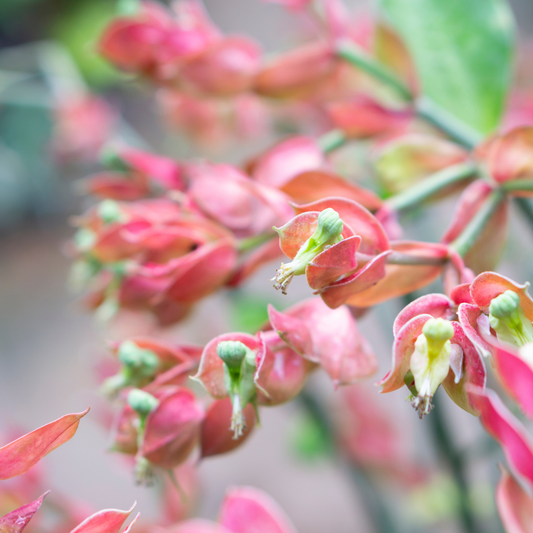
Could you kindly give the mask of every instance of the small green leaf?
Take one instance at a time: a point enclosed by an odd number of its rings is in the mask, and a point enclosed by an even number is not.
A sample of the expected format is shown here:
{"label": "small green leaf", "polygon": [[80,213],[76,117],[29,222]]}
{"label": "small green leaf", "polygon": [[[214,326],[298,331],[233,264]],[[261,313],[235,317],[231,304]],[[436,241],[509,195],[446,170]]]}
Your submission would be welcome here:
{"label": "small green leaf", "polygon": [[514,23],[511,11],[505,0],[382,0],[382,7],[387,19],[403,38],[413,58],[421,84],[423,95],[480,132],[486,134],[497,128],[501,120],[512,75],[512,61],[514,45]]}

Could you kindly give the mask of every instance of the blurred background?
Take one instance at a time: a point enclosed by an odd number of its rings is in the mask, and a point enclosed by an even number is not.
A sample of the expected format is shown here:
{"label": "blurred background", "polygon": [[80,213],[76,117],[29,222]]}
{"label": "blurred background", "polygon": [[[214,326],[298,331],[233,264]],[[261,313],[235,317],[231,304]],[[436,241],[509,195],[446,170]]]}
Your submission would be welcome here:
{"label": "blurred background", "polygon": [[[193,144],[163,116],[153,90],[117,72],[97,56],[94,46],[103,27],[115,11],[111,0],[0,0],[0,416],[4,428],[32,429],[66,413],[93,407],[91,415],[83,421],[75,439],[43,461],[51,485],[97,509],[109,507],[128,508],[135,499],[144,519],[157,518],[156,491],[134,486],[130,465],[108,451],[109,437],[101,422],[103,407],[97,392],[96,370],[109,337],[141,332],[142,325],[126,320],[116,324],[111,334],[85,313],[68,288],[70,261],[62,251],[72,232],[68,219],[82,212],[90,203],[79,194],[79,179],[99,169],[94,152],[111,131],[136,147],[147,147],[178,159],[199,156],[239,163],[269,145],[273,138],[249,138],[227,146]],[[297,403],[262,411],[262,427],[234,454],[205,460],[200,467],[200,495],[196,509],[197,516],[214,519],[227,485],[252,485],[265,490],[283,507],[301,533],[372,531],[359,490],[351,481],[349,472],[320,453],[320,445]],[[435,463],[435,444],[429,441],[402,390],[382,398],[370,386],[362,392],[361,405],[367,392],[393,423],[387,438],[402,439],[404,472],[376,471],[376,483],[391,496],[391,505],[401,519],[433,531],[452,531],[457,493],[448,473],[442,468],[418,479],[415,471]],[[311,295],[305,284],[295,282],[289,296],[282,299],[270,286],[271,269],[259,271],[242,291],[222,292],[199,304],[191,319],[163,335],[200,344],[227,330],[252,330],[266,318],[266,302],[285,306]],[[282,51],[305,39],[309,29],[296,16],[279,6],[257,0],[205,0],[206,8],[222,31],[252,34],[268,52]],[[87,112],[97,133],[76,140],[70,136],[66,117],[59,115],[63,96],[77,87],[86,87],[105,98],[104,110],[97,105]],[[392,321],[400,305],[379,306],[359,322],[381,362],[378,378],[389,370]],[[490,461],[474,461],[476,511],[489,524],[496,524],[492,486],[498,474],[492,452]],[[412,213],[405,222],[407,236],[435,241],[446,226],[455,198],[429,207],[436,212],[429,223],[417,224],[419,213]],[[441,407],[445,409],[459,447],[469,451],[483,435],[477,423],[442,397]],[[512,1],[522,38],[529,37],[533,23],[533,4],[530,0]],[[517,214],[512,218],[508,251],[519,258],[523,240],[531,237]],[[533,262],[512,263],[503,261],[500,271],[520,281],[533,279]],[[334,416],[338,407],[330,382],[317,374],[313,383],[328,399]],[[357,13],[374,8],[371,2],[351,2]],[[491,525],[486,531],[499,531]]]}

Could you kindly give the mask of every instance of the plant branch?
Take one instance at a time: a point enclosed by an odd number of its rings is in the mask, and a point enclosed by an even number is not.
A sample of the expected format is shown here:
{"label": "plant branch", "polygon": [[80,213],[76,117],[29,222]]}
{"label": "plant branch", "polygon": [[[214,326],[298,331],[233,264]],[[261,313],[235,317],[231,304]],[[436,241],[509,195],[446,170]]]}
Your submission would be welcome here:
{"label": "plant branch", "polygon": [[528,198],[514,198],[514,202],[515,202],[524,218],[525,218],[533,228],[533,206]]}
{"label": "plant branch", "polygon": [[470,221],[458,238],[453,241],[450,245],[459,255],[464,256],[471,248],[475,243],[485,228],[486,225],[501,203],[505,198],[505,194],[500,190],[494,190],[487,198],[481,207]]}
{"label": "plant branch", "polygon": [[324,153],[328,153],[333,151],[342,146],[346,143],[347,139],[346,135],[342,130],[338,129],[334,129],[321,136],[318,140],[318,144]]}
{"label": "plant branch", "polygon": [[387,206],[395,210],[402,210],[413,206],[427,199],[449,185],[455,183],[471,178],[475,175],[477,168],[475,164],[471,162],[466,162],[451,166],[433,174],[414,186],[407,190],[389,198],[384,202]]}
{"label": "plant branch", "polygon": [[237,248],[239,252],[243,252],[251,249],[256,247],[269,241],[275,237],[278,237],[277,233],[271,232],[273,233],[265,233],[255,236],[247,238],[242,239],[238,241]]}

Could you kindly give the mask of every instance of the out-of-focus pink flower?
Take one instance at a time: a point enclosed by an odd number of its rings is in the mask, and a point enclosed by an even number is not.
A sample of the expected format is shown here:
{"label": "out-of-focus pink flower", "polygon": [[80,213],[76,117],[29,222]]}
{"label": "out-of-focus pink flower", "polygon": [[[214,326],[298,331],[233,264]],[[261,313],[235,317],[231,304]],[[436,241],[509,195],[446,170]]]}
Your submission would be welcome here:
{"label": "out-of-focus pink flower", "polygon": [[56,448],[70,440],[76,432],[80,419],[88,413],[89,409],[79,413],[66,415],[27,434],[0,448],[0,479],[4,480],[24,474],[41,459]]}
{"label": "out-of-focus pink flower", "polygon": [[514,473],[521,476],[533,485],[533,446],[529,439],[523,426],[505,406],[499,398],[493,391],[474,386],[468,386],[469,397],[480,414],[481,421],[487,432],[501,445],[507,460]]}
{"label": "out-of-focus pink flower", "polygon": [[92,162],[96,159],[101,149],[109,139],[116,121],[116,114],[103,98],[93,95],[81,94],[74,96],[68,97],[58,103],[54,110],[54,129],[52,143],[53,152],[60,160],[71,161]]}
{"label": "out-of-focus pink flower", "polygon": [[362,138],[373,137],[396,132],[403,131],[413,117],[412,112],[405,110],[395,110],[384,107],[371,98],[365,95],[359,95],[351,100],[344,102],[335,102],[327,105],[327,112],[335,127],[341,129],[349,138]]}
{"label": "out-of-focus pink flower", "polygon": [[292,137],[276,145],[248,164],[248,170],[253,179],[260,183],[276,187],[282,187],[294,177],[304,172],[327,168],[327,162],[324,154],[316,140],[306,137]]}
{"label": "out-of-focus pink flower", "polygon": [[237,169],[231,166],[221,164],[217,165],[200,164],[189,166],[187,174],[190,184],[187,193],[194,206],[198,207],[205,215],[215,220],[231,230],[237,237],[248,237],[270,231],[273,225],[282,224],[292,217],[292,209],[288,203],[289,198],[273,187],[253,181]]}
{"label": "out-of-focus pink flower", "polygon": [[223,38],[189,59],[185,61],[179,72],[180,79],[185,86],[189,85],[192,92],[199,92],[204,94],[224,97],[231,96],[247,91],[251,86],[253,78],[260,65],[261,51],[254,41],[248,38],[235,36]]}
{"label": "out-of-focus pink flower", "polygon": [[0,533],[21,533],[25,528],[34,515],[39,509],[48,492],[36,500],[28,504],[24,505],[5,515],[0,518]]}
{"label": "out-of-focus pink flower", "polygon": [[[73,533],[120,533],[124,524],[131,514],[135,506],[135,503],[130,510],[124,511],[113,509],[106,509],[92,515],[85,520],[70,532]],[[139,517],[139,512],[136,516],[123,533],[129,533],[131,529]]]}
{"label": "out-of-focus pink flower", "polygon": [[281,313],[269,305],[269,317],[272,328],[291,348],[312,362],[317,363],[329,374],[335,386],[348,384],[373,375],[377,370],[377,361],[368,343],[358,330],[355,320],[347,308],[343,307],[333,310],[328,307],[318,298],[313,298],[300,303]]}
{"label": "out-of-focus pink flower", "polygon": [[531,533],[533,530],[533,497],[525,491],[512,475],[511,475],[503,468],[501,468],[502,474],[496,490],[496,502],[499,514],[505,529],[506,533]]}
{"label": "out-of-focus pink flower", "polygon": [[513,188],[513,196],[531,196],[532,190],[521,190],[519,186],[520,180],[533,180],[533,127],[525,126],[514,129],[504,135],[492,137],[477,149],[477,156],[486,167],[488,174],[497,184],[505,184],[511,181],[517,181],[517,187]]}
{"label": "out-of-focus pink flower", "polygon": [[430,412],[433,395],[441,384],[454,402],[469,413],[477,415],[477,409],[467,394],[467,384],[472,384],[484,388],[486,381],[486,371],[483,361],[475,347],[465,334],[461,325],[457,322],[449,320],[454,317],[454,303],[443,295],[431,294],[420,298],[405,308],[395,320],[392,370],[379,382],[383,393],[391,392],[407,385],[413,395],[413,405],[419,412],[420,417]]}

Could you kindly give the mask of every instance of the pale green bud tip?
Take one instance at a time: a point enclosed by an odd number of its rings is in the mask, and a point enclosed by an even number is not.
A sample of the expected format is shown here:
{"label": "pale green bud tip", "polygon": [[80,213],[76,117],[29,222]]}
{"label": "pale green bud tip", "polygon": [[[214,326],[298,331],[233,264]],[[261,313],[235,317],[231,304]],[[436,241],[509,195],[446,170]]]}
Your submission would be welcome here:
{"label": "pale green bud tip", "polygon": [[132,409],[136,411],[140,416],[145,416],[149,415],[152,411],[156,409],[159,404],[159,402],[155,397],[148,393],[139,389],[132,389],[128,395],[128,403]]}
{"label": "pale green bud tip", "polygon": [[318,224],[317,231],[321,231],[321,237],[329,240],[337,237],[342,234],[343,228],[343,223],[339,215],[335,210],[331,208],[327,208],[320,213],[318,217]]}
{"label": "pale green bud tip", "polygon": [[217,347],[217,353],[230,370],[239,369],[247,353],[247,348],[241,341],[221,341]]}
{"label": "pale green bud tip", "polygon": [[423,329],[423,333],[428,340],[444,342],[450,340],[454,335],[454,329],[452,325],[449,321],[439,318],[437,319],[431,319],[427,321],[424,325]]}
{"label": "pale green bud tip", "polygon": [[511,290],[507,290],[502,294],[492,300],[489,309],[491,315],[496,318],[501,319],[511,316],[520,306],[520,299],[518,294]]}
{"label": "pale green bud tip", "polygon": [[122,342],[118,351],[118,358],[124,365],[131,368],[149,370],[155,371],[159,364],[159,360],[156,354],[152,351],[140,348],[138,345],[131,341]]}
{"label": "pale green bud tip", "polygon": [[102,201],[98,207],[98,214],[104,223],[111,223],[119,221],[122,219],[122,214],[119,205],[113,200],[107,199]]}

